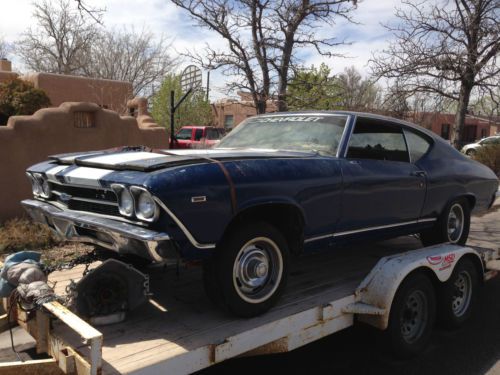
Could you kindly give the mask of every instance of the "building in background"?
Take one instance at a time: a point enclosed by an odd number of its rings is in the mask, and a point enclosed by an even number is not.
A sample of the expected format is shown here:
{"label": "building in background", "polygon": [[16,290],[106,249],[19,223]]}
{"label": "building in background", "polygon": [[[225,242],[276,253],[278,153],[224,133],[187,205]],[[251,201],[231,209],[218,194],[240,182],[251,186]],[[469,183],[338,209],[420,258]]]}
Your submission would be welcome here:
{"label": "building in background", "polygon": [[125,115],[127,111],[127,101],[132,98],[133,94],[132,84],[129,82],[101,79],[96,79],[77,76],[47,73],[34,73],[21,76],[17,73],[12,71],[11,61],[4,59],[0,60],[0,83],[14,78],[18,78],[32,83],[35,87],[43,90],[49,96],[52,107],[57,107],[64,102],[89,102],[98,104],[100,107],[112,110]]}
{"label": "building in background", "polygon": [[[238,92],[240,100],[234,99],[222,99],[217,101],[212,105],[214,117],[214,125],[217,127],[221,127],[228,131],[232,129],[247,118],[256,115],[256,110],[250,93]],[[277,106],[273,100],[268,100],[267,104],[266,113],[277,112]]]}
{"label": "building in background", "polygon": [[[487,118],[487,117],[469,114],[466,115],[463,139],[463,144],[471,143],[477,140],[496,134],[500,129],[500,118],[496,117]],[[407,119],[432,131],[446,140],[451,140],[452,133],[455,120],[455,114],[445,114],[433,112],[424,112],[420,113],[417,113]]]}

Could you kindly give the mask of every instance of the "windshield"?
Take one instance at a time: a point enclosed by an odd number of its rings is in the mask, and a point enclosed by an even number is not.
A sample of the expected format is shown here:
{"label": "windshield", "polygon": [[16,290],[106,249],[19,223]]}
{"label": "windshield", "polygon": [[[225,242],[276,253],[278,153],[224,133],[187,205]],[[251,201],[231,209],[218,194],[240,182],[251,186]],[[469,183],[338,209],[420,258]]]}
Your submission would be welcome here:
{"label": "windshield", "polygon": [[260,116],[248,119],[239,125],[225,137],[221,141],[216,148],[239,148],[270,149],[300,151],[313,151],[335,155],[347,120],[347,116],[337,115],[319,114],[321,115],[278,115]]}

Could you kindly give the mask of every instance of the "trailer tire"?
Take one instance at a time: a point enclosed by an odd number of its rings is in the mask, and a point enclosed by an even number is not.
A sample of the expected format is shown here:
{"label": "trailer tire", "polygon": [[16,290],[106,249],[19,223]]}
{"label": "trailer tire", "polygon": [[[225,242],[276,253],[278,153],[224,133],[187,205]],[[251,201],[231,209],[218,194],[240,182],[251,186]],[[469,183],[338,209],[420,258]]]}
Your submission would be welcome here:
{"label": "trailer tire", "polygon": [[232,230],[216,249],[216,254],[204,263],[204,284],[207,295],[217,305],[240,317],[251,317],[259,315],[270,309],[276,302],[285,288],[288,274],[289,253],[287,242],[282,234],[274,227],[267,223],[262,222],[243,224]]}
{"label": "trailer tire", "polygon": [[478,296],[479,288],[479,277],[477,269],[470,259],[463,258],[456,266],[450,278],[444,283],[440,287],[438,291],[439,300],[438,305],[438,315],[441,325],[447,328],[457,328],[463,325],[470,317],[473,314]]}
{"label": "trailer tire", "polygon": [[398,289],[392,304],[387,332],[392,351],[398,358],[410,358],[422,351],[428,342],[431,336],[436,316],[436,302],[435,291],[432,283],[428,277],[422,273],[416,273],[408,276],[403,282]]}
{"label": "trailer tire", "polygon": [[454,200],[447,205],[441,214],[435,226],[432,228],[421,232],[420,237],[421,241],[424,246],[429,246],[447,242],[460,245],[465,245],[469,234],[470,224],[470,206],[468,200],[462,197]]}

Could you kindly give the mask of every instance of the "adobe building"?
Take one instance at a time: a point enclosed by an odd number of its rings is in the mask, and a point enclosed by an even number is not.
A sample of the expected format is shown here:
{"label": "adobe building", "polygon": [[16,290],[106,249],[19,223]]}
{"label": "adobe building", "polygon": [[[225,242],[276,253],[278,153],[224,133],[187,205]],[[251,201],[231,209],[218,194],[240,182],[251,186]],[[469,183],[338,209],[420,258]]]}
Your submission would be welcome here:
{"label": "adobe building", "polygon": [[11,61],[4,59],[0,60],[0,83],[17,77],[21,79],[32,83],[35,87],[43,90],[48,96],[53,107],[57,107],[64,102],[88,102],[95,103],[102,108],[112,110],[124,115],[127,110],[126,102],[133,97],[133,93],[132,84],[129,82],[103,79],[97,79],[77,76],[47,73],[34,73],[21,76],[17,73],[12,71]]}
{"label": "adobe building", "polygon": [[[247,118],[256,115],[256,109],[250,93],[239,92],[237,93],[240,97],[240,100],[232,99],[222,99],[216,102],[212,105],[214,118],[214,123],[216,127],[222,127],[227,130],[230,130]],[[267,100],[266,113],[271,113],[277,111],[276,103],[272,100]]]}
{"label": "adobe building", "polygon": [[[464,144],[472,143],[483,138],[496,134],[500,129],[500,119],[496,118],[488,118],[470,114],[466,115],[463,139]],[[451,140],[454,121],[455,123],[455,114],[446,114],[427,112],[422,113],[418,113],[408,120],[418,124],[432,131],[446,140]]]}

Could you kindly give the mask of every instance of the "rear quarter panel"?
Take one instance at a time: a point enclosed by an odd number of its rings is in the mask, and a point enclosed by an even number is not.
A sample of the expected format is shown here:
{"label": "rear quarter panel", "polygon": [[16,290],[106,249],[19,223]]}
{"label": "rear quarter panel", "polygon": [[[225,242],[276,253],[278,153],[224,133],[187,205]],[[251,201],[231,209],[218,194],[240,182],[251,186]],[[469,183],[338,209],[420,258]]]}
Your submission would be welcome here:
{"label": "rear quarter panel", "polygon": [[422,212],[422,217],[434,217],[439,215],[447,204],[453,199],[460,196],[473,196],[475,201],[474,211],[485,211],[489,206],[498,188],[498,180],[493,172],[487,167],[465,156],[444,142],[436,140],[430,152],[415,164],[427,172],[427,191],[425,203]]}

